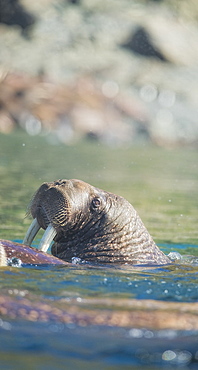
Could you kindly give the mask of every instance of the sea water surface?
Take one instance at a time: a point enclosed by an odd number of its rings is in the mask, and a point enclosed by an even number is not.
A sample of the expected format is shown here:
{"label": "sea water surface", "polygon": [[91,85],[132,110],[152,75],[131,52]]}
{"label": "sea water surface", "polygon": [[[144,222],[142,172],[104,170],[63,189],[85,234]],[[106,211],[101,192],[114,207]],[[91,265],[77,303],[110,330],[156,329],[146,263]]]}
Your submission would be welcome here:
{"label": "sea water surface", "polygon": [[[122,148],[109,148],[100,144],[87,141],[71,146],[57,145],[50,145],[47,137],[29,137],[22,133],[16,133],[8,136],[0,135],[0,222],[0,237],[21,242],[31,221],[30,217],[26,215],[28,204],[33,194],[42,182],[63,178],[79,178],[105,190],[114,192],[127,198],[137,210],[149,231],[162,250],[167,254],[176,251],[182,256],[177,266],[152,268],[143,270],[114,268],[110,266],[98,266],[74,265],[69,267],[44,266],[8,267],[0,270],[0,292],[13,296],[31,295],[37,301],[58,302],[63,299],[76,301],[76,305],[83,299],[100,299],[105,298],[118,300],[134,298],[140,300],[149,299],[176,302],[198,302],[198,211],[198,172],[197,151],[193,149],[175,149],[167,150],[145,146]],[[156,330],[102,326],[65,324],[58,322],[28,322],[24,320],[1,317],[0,322],[0,356],[2,369],[143,369],[198,369],[198,333],[194,331]],[[37,246],[42,232],[33,244]],[[115,309],[112,303],[111,311]]]}

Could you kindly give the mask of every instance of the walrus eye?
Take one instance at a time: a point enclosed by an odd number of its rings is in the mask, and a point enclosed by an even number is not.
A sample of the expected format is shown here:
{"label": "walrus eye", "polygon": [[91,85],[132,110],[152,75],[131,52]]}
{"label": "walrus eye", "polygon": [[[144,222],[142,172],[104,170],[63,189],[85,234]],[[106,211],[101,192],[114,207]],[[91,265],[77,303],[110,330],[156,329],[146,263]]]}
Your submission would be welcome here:
{"label": "walrus eye", "polygon": [[93,199],[91,204],[94,209],[96,209],[100,206],[101,202],[99,198],[97,198],[97,197]]}

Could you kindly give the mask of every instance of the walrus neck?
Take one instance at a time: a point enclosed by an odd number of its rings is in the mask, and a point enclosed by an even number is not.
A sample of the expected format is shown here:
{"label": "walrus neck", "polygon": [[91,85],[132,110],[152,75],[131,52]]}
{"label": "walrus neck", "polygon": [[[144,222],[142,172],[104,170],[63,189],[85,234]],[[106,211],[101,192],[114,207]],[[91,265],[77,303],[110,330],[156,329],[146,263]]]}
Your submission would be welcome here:
{"label": "walrus neck", "polygon": [[123,199],[125,203],[125,212],[120,212],[111,205],[108,210],[108,217],[104,216],[95,221],[95,233],[90,236],[90,228],[84,229],[64,236],[64,239],[57,242],[52,246],[52,254],[62,259],[70,262],[73,257],[77,257],[84,261],[103,263],[112,263],[147,264],[165,264],[170,263],[169,259],[160,250],[156,245],[137,213],[130,203]]}
{"label": "walrus neck", "polygon": [[164,253],[159,249],[151,236],[138,215],[134,209],[134,213],[131,222],[130,221],[129,234],[131,237],[127,240],[125,240],[125,247],[123,251],[125,255],[125,262],[131,263],[132,260],[134,264],[166,264],[171,262],[168,257],[164,255]]}

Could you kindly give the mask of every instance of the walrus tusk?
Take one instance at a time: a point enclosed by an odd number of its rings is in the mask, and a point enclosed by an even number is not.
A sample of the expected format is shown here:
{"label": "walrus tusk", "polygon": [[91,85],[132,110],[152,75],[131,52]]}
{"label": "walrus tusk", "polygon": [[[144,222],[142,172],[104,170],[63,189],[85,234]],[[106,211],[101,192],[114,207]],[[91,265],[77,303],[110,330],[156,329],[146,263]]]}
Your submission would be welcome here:
{"label": "walrus tusk", "polygon": [[2,243],[0,241],[0,266],[7,266],[7,258],[5,249]]}
{"label": "walrus tusk", "polygon": [[32,222],[29,228],[28,229],[23,241],[23,244],[30,246],[31,246],[31,244],[34,238],[38,232],[41,227],[40,226],[36,218],[32,221]]}
{"label": "walrus tusk", "polygon": [[[51,242],[56,235],[57,233],[52,224],[49,224],[45,231],[41,240],[38,247],[41,251],[47,251],[49,247]],[[40,226],[36,218],[32,221],[32,222],[27,232],[23,241],[23,244],[28,245],[30,246],[34,238],[38,232],[40,228]]]}
{"label": "walrus tusk", "polygon": [[42,251],[47,252],[48,248],[49,248],[50,244],[56,235],[57,233],[55,229],[52,225],[53,224],[49,224],[44,233],[39,244],[38,249]]}

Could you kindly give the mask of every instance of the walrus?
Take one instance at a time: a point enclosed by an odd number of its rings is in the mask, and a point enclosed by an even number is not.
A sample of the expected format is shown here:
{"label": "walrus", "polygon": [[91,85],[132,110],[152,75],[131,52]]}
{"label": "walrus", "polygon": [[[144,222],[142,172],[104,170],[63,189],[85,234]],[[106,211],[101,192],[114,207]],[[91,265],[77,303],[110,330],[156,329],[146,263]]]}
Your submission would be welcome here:
{"label": "walrus", "polygon": [[63,179],[52,182],[46,182],[41,185],[33,197],[30,206],[30,213],[34,219],[24,239],[23,243],[30,246],[34,238],[40,228],[46,230],[38,248],[42,251],[47,251],[53,239],[54,241],[51,250],[52,255],[67,262],[71,262],[75,259],[93,263],[107,263],[141,265],[153,265],[170,264],[171,261],[157,246],[138,215],[136,211],[128,201],[122,197],[95,187],[83,181],[75,179],[68,180]]}
{"label": "walrus", "polygon": [[68,263],[55,257],[50,254],[46,253],[36,249],[36,248],[19,243],[12,241],[0,239],[0,266],[9,266],[20,267],[27,264],[34,265],[64,265]]}

